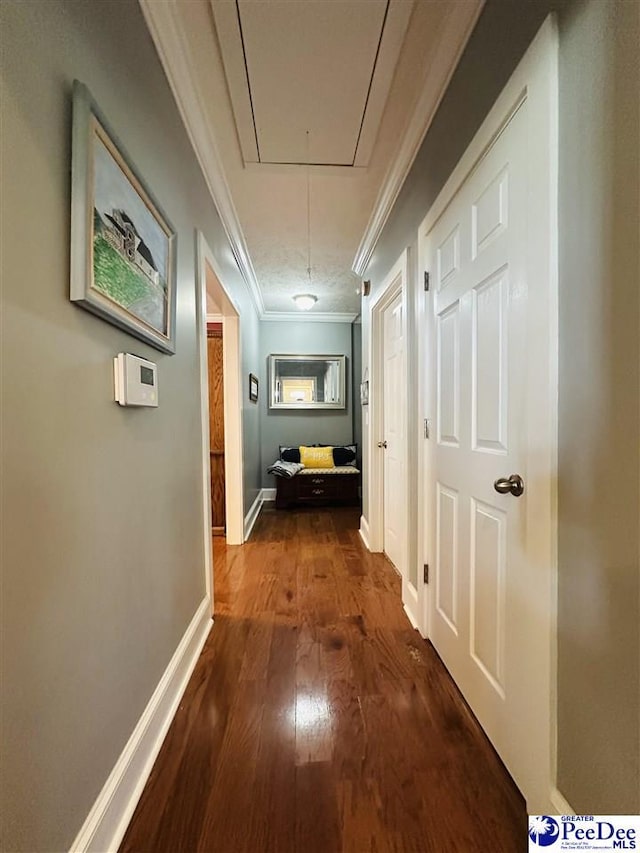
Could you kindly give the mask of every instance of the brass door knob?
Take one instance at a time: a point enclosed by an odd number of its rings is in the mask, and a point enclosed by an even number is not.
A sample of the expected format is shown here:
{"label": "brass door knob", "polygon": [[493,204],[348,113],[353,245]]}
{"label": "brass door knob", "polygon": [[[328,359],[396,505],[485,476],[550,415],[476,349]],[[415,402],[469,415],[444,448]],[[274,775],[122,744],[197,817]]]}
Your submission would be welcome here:
{"label": "brass door knob", "polygon": [[378,448],[382,448],[386,449],[387,447],[387,442],[386,440],[384,441],[379,441],[377,444]]}
{"label": "brass door knob", "polygon": [[516,497],[518,497],[522,495],[524,491],[524,482],[521,476],[517,474],[513,474],[506,478],[499,478],[494,483],[494,487],[495,491],[501,494],[510,494]]}

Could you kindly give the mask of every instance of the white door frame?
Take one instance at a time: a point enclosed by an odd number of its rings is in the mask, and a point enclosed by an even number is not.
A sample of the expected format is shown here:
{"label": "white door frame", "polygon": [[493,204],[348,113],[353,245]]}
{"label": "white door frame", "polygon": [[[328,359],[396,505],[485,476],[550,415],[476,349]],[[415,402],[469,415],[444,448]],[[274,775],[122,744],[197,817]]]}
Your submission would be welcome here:
{"label": "white door frame", "polygon": [[225,453],[225,503],[226,539],[228,544],[243,544],[244,538],[243,479],[242,428],[242,384],[239,310],[226,288],[216,259],[202,233],[197,231],[197,259],[198,279],[200,284],[197,302],[197,321],[200,341],[199,354],[201,410],[203,508],[205,539],[205,558],[207,577],[207,593],[213,600],[211,541],[211,492],[209,414],[206,309],[208,289],[221,310],[223,329],[223,366]]}
{"label": "white door frame", "polygon": [[[548,695],[549,719],[549,786],[547,808],[562,811],[563,800],[555,787],[557,756],[556,743],[557,721],[557,577],[558,335],[558,219],[557,215],[558,133],[558,39],[555,16],[549,15],[527,52],[420,226],[418,236],[420,270],[428,270],[425,238],[460,187],[525,98],[530,101],[538,119],[532,126],[528,149],[529,157],[537,160],[536,166],[549,178],[528,201],[530,229],[539,229],[535,242],[545,248],[541,253],[530,250],[531,288],[539,281],[548,282],[547,297],[535,316],[529,310],[527,320],[529,336],[542,341],[542,346],[536,346],[536,360],[546,359],[542,367],[547,379],[546,383],[527,382],[527,410],[529,431],[536,437],[536,451],[528,467],[528,480],[539,487],[529,493],[528,518],[545,518],[547,532],[537,543],[535,559],[549,567],[548,584],[532,592],[547,609],[544,631],[546,635],[540,638],[548,652],[544,685],[536,682],[536,690],[544,690]],[[436,435],[435,420],[433,293],[429,293],[421,303],[419,325],[428,332],[420,339],[419,370],[423,415],[432,423],[431,440],[421,442],[419,473],[420,548],[426,562],[433,564],[435,557],[423,519],[431,516],[432,471],[431,454]],[[423,588],[422,616],[425,632],[429,637],[429,586]]]}
{"label": "white door frame", "polygon": [[[369,547],[372,552],[381,552],[384,548],[384,496],[383,492],[384,476],[384,456],[376,443],[382,439],[384,406],[382,390],[384,370],[383,359],[383,317],[385,309],[401,294],[404,347],[402,378],[406,399],[408,398],[407,377],[408,342],[407,337],[407,290],[408,258],[406,248],[385,278],[378,293],[372,301],[370,308],[369,361],[370,385],[368,451],[368,507]],[[405,510],[408,504],[408,419],[405,412],[402,455],[404,460],[405,480]],[[408,544],[408,512],[405,511],[404,540]],[[407,571],[407,550],[404,555],[405,565],[397,567],[405,578]]]}

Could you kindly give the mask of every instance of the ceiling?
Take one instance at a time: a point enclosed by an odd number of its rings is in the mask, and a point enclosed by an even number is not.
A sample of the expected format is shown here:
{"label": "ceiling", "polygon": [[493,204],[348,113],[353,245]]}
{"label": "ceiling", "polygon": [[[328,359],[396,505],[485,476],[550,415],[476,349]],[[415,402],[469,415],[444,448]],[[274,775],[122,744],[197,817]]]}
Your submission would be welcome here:
{"label": "ceiling", "polygon": [[[364,267],[480,11],[483,0],[172,0],[166,3],[139,0],[241,268],[251,288],[259,313],[266,319],[292,314],[307,319],[351,319],[360,311],[360,275]],[[297,312],[291,297],[300,292],[312,292],[319,298],[311,312]]]}

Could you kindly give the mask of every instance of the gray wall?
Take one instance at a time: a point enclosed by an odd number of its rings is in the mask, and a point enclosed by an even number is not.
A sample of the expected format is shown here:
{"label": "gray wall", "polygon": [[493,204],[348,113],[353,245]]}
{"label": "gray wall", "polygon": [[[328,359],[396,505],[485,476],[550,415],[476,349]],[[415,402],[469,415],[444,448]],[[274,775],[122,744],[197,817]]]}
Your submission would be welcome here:
{"label": "gray wall", "polygon": [[[564,3],[488,1],[366,271],[374,294],[405,246],[415,249],[417,228],[551,7],[558,6],[560,47],[560,247],[560,317],[558,745],[558,787],[578,813],[640,812],[640,740],[639,461],[640,410],[639,359],[638,157],[639,153],[639,4],[633,0],[575,0]],[[363,369],[366,365],[369,335],[367,311],[363,311]],[[410,485],[416,495],[417,480]]]}
{"label": "gray wall", "polygon": [[[262,485],[261,462],[261,419],[260,404],[249,400],[249,373],[260,376],[260,367],[261,357],[259,344],[260,332],[260,324],[257,314],[249,304],[249,296],[245,289],[246,306],[241,312],[242,382],[243,475],[244,492],[243,497],[245,517],[261,491]],[[259,390],[259,398],[265,389],[261,382]]]}
{"label": "gray wall", "polygon": [[[202,229],[242,310],[245,367],[257,363],[257,322],[238,271],[225,260],[231,255],[136,1],[106,3],[45,1],[0,3],[2,42],[2,546],[2,850],[68,850],[146,705],[204,594],[198,351],[195,329],[195,227]],[[69,303],[71,85],[75,77],[86,82],[178,231],[177,354],[165,356]],[[158,363],[161,406],[156,410],[121,409],[112,400],[112,357],[123,349],[145,355]],[[259,488],[258,416],[255,410],[245,420],[247,492]]]}
{"label": "gray wall", "polygon": [[577,808],[587,811],[639,813],[640,809],[639,674],[640,665],[639,560],[639,292],[639,198],[640,6],[637,2],[577,3],[561,17],[560,94],[560,269],[559,626],[559,786]]}
{"label": "gray wall", "polygon": [[[305,321],[294,322],[290,321],[271,322],[260,322],[260,391],[262,472],[262,485],[266,488],[274,488],[274,479],[266,470],[278,456],[278,445],[293,445],[320,443],[335,444],[350,443],[353,439],[352,407],[353,393],[351,378],[351,325],[347,323],[332,323]],[[324,354],[343,355],[347,356],[346,375],[346,409],[340,410],[297,411],[285,410],[272,410],[268,408],[269,383],[268,370],[268,358],[270,354]]]}

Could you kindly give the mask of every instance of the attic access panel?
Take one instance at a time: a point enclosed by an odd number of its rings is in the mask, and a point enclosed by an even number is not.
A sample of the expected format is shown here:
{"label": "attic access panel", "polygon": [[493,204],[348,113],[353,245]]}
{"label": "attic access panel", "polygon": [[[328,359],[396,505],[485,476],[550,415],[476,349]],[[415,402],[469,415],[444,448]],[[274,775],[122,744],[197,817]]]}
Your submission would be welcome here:
{"label": "attic access panel", "polygon": [[277,0],[212,0],[212,6],[244,162],[282,164],[311,163],[321,165],[361,166],[368,164],[413,4],[407,0],[313,0],[294,2]]}

